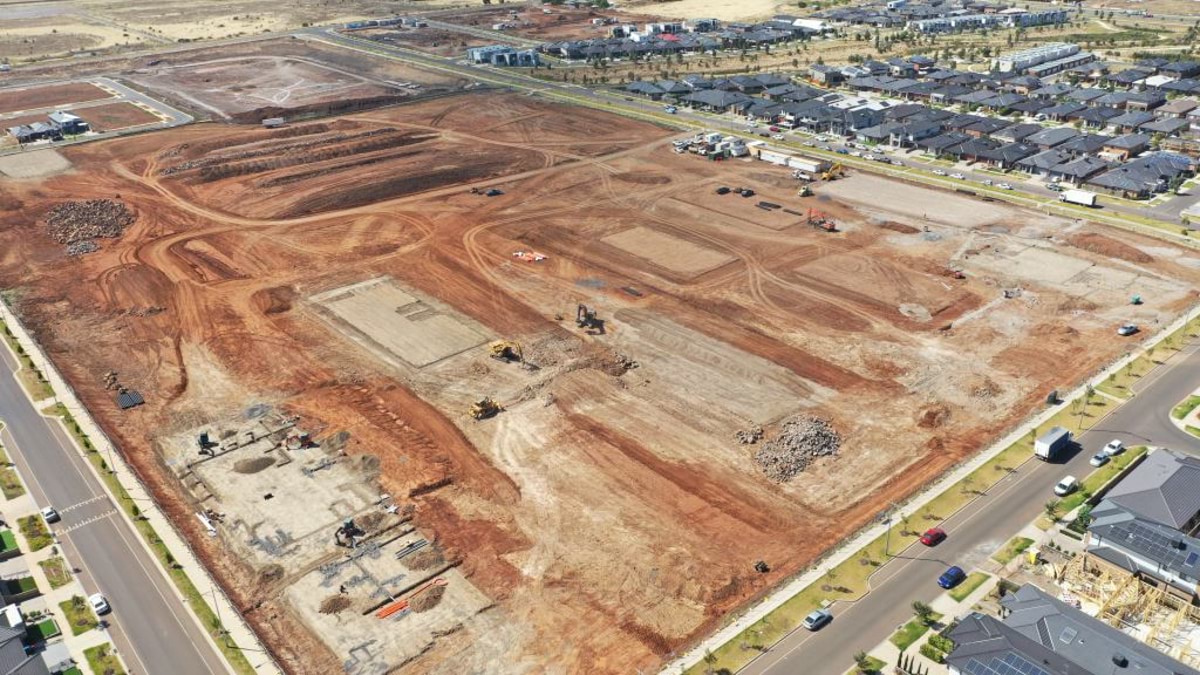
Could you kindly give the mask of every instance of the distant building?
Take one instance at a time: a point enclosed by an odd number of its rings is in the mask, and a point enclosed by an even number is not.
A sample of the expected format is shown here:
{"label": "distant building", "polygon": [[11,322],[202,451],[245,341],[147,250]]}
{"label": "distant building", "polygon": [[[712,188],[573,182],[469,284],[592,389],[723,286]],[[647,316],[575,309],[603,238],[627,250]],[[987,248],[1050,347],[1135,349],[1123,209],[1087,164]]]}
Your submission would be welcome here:
{"label": "distant building", "polygon": [[498,66],[509,66],[530,67],[540,65],[540,60],[537,51],[531,49],[519,50],[507,45],[491,45],[467,48],[467,57],[475,64],[488,64]]}
{"label": "distant building", "polygon": [[1078,45],[1070,43],[1050,43],[1033,48],[1018,51],[1003,55],[996,59],[993,65],[1001,72],[1012,72],[1021,73],[1033,66],[1066,58],[1079,53],[1080,49]]}
{"label": "distant building", "polygon": [[57,111],[49,114],[48,117],[51,123],[57,126],[62,133],[74,135],[84,133],[90,130],[89,124],[74,114],[64,111]]}

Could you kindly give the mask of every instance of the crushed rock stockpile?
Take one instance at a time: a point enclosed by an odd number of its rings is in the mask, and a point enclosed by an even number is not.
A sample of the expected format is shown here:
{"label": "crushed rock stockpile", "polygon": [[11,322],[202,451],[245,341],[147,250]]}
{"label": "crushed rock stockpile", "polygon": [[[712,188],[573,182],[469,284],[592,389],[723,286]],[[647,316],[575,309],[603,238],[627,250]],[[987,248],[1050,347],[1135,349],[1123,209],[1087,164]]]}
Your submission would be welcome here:
{"label": "crushed rock stockpile", "polygon": [[819,418],[797,416],[786,421],[775,438],[761,445],[754,453],[754,460],[770,480],[778,482],[787,482],[803,471],[818,457],[835,455],[840,447],[841,437],[827,421]]}
{"label": "crushed rock stockpile", "polygon": [[[58,243],[69,245],[98,238],[115,238],[121,236],[125,229],[136,221],[136,216],[123,203],[107,199],[66,202],[56,205],[47,212],[45,219],[48,234]],[[81,253],[86,252],[90,247],[86,245],[73,248]]]}

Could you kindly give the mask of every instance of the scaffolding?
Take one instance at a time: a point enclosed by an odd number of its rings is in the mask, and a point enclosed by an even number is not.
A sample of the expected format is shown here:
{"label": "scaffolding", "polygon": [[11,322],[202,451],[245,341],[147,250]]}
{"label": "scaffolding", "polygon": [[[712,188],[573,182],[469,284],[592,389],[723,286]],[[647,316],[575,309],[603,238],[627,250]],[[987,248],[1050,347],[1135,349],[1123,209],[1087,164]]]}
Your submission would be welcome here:
{"label": "scaffolding", "polygon": [[1170,592],[1167,587],[1142,578],[1136,574],[1112,570],[1108,564],[1089,564],[1089,556],[1085,553],[1076,556],[1068,562],[1059,578],[1064,591],[1098,607],[1094,617],[1191,667],[1200,667],[1200,607]]}

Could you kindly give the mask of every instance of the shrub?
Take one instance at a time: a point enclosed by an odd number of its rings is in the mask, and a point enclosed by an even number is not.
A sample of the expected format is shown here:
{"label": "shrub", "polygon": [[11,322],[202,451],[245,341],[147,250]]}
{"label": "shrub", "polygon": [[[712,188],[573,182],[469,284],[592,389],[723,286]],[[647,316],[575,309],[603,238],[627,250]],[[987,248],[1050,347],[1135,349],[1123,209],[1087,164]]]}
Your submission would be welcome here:
{"label": "shrub", "polygon": [[928,643],[921,645],[919,650],[920,654],[928,658],[936,663],[941,664],[945,662],[945,654]]}

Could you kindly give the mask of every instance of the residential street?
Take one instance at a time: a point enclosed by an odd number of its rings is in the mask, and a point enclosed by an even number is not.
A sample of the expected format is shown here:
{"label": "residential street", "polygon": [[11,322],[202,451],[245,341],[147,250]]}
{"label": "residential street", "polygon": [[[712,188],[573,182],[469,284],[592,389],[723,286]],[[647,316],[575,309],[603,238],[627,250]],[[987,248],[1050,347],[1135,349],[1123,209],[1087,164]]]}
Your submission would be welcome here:
{"label": "residential street", "polygon": [[[57,425],[49,424],[30,403],[13,373],[17,365],[6,347],[0,350],[0,417],[6,424],[2,439],[38,504],[54,506],[62,515],[62,521],[51,526],[71,562],[83,569],[80,578],[87,592],[103,592],[114,609],[106,618],[113,642],[134,675],[228,673],[226,664],[178,598],[169,580],[138,539],[139,535],[122,516],[87,463],[73,447],[67,434]],[[23,514],[3,514],[11,521]]]}
{"label": "residential street", "polygon": [[797,630],[741,672],[753,674],[843,675],[852,664],[855,652],[872,649],[912,616],[910,605],[915,600],[930,602],[943,591],[936,584],[937,576],[951,564],[969,569],[978,565],[1043,510],[1044,503],[1053,497],[1052,486],[1066,474],[1082,477],[1091,471],[1087,459],[1115,437],[1129,445],[1140,444],[1163,446],[1200,455],[1200,440],[1181,431],[1169,420],[1170,409],[1200,385],[1200,341],[1196,341],[1134,386],[1139,394],[1078,439],[1082,447],[1064,464],[1045,464],[1032,459],[942,525],[950,537],[934,549],[915,544],[897,555],[896,560],[880,569],[872,580],[872,591],[857,603],[838,603],[833,606],[834,621],[818,633]]}

